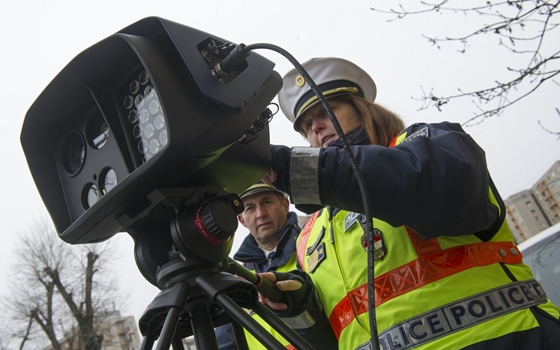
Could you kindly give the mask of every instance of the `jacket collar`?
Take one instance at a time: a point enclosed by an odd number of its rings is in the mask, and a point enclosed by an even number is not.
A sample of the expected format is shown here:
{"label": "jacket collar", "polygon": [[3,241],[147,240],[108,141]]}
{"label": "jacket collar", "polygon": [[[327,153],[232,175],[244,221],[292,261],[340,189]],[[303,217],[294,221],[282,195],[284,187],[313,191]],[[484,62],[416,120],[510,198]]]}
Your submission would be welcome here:
{"label": "jacket collar", "polygon": [[[359,128],[353,131],[352,131],[345,135],[350,145],[360,145],[367,144],[369,143],[367,135],[364,129],[363,128]],[[327,147],[334,146],[342,146],[342,140],[339,138],[328,145]]]}
{"label": "jacket collar", "polygon": [[[283,255],[290,255],[295,250],[297,237],[301,229],[299,227],[297,221],[297,215],[293,212],[289,212],[287,221],[282,230],[277,248],[273,258],[274,259]],[[258,246],[257,242],[251,234],[247,234],[238,251],[234,254],[233,258],[238,261],[244,262],[263,263],[267,261],[267,257],[265,257],[263,251]]]}

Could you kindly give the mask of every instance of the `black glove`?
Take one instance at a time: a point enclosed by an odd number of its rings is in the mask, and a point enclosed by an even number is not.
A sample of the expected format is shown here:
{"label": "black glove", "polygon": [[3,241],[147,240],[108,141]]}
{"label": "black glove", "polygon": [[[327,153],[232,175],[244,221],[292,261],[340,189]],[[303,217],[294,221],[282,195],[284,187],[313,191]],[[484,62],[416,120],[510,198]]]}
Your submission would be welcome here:
{"label": "black glove", "polygon": [[288,309],[283,311],[275,311],[276,314],[287,322],[286,317],[296,317],[305,312],[307,312],[306,320],[313,319],[313,324],[307,327],[299,327],[292,325],[293,330],[311,344],[314,349],[329,350],[334,350],[338,349],[338,341],[331,326],[316,292],[313,282],[307,273],[297,270],[287,273],[275,272],[278,281],[285,280],[298,280],[302,283],[302,287],[295,291],[285,292]]}
{"label": "black glove", "polygon": [[271,168],[277,175],[276,181],[274,182],[274,186],[278,189],[286,193],[291,196],[290,187],[290,175],[291,153],[291,148],[281,145],[270,145],[271,151],[272,161]]}
{"label": "black glove", "polygon": [[305,272],[295,270],[288,273],[278,272],[273,271],[278,281],[291,280],[297,280],[303,285],[297,290],[283,292],[286,298],[287,309],[282,311],[275,311],[279,317],[291,317],[299,314],[306,309],[306,304],[309,303],[313,290],[313,285],[309,277]]}

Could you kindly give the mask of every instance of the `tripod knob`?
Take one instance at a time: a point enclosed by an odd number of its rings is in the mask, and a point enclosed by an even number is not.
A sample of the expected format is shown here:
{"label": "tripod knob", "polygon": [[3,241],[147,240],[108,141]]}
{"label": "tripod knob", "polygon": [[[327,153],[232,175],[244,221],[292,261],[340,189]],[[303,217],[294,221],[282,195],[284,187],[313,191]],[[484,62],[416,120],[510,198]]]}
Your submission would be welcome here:
{"label": "tripod knob", "polygon": [[202,225],[211,236],[219,240],[225,240],[230,237],[233,236],[237,228],[237,220],[235,211],[228,203],[220,200],[203,204],[199,213]]}
{"label": "tripod knob", "polygon": [[230,252],[233,241],[233,236],[238,226],[237,215],[240,209],[236,207],[235,203],[227,201],[228,196],[208,199],[199,204],[196,208],[190,208],[177,215],[170,223],[171,234],[175,247],[180,251],[184,258],[193,258],[197,260],[219,264],[226,258]]}

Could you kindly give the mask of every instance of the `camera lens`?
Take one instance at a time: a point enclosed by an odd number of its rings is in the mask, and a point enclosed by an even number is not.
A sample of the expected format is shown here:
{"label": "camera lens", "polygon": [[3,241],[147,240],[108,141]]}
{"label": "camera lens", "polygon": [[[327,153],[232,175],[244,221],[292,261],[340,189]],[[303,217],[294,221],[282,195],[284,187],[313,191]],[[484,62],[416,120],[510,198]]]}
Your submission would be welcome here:
{"label": "camera lens", "polygon": [[66,134],[61,143],[59,152],[61,169],[69,176],[75,176],[81,169],[84,163],[86,150],[84,141],[80,133],[76,130],[72,130]]}
{"label": "camera lens", "polygon": [[116,173],[113,169],[109,168],[104,172],[103,181],[102,179],[103,190],[103,194],[105,194],[111,190],[117,185],[118,181]]}
{"label": "camera lens", "polygon": [[108,126],[100,111],[96,111],[90,118],[88,124],[87,131],[87,135],[88,141],[93,148],[98,149],[102,148],[106,143],[110,135],[110,131]]}
{"label": "camera lens", "polygon": [[83,203],[84,207],[86,210],[88,209],[99,200],[100,196],[99,190],[95,184],[88,183],[85,187],[84,189],[83,196]]}

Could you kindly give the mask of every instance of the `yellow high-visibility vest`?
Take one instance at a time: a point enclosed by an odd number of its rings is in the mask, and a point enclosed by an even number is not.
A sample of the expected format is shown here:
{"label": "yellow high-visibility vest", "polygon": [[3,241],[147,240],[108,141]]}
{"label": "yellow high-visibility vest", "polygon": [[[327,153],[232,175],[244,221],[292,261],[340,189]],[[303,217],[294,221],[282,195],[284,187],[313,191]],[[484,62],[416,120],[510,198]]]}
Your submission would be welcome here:
{"label": "yellow high-visibility vest", "polygon": [[[264,321],[261,317],[256,314],[252,314],[253,319],[255,320],[265,329],[276,339],[283,345],[288,349],[294,349],[288,341],[273,328]],[[245,329],[244,331],[247,341],[249,350],[267,350],[267,348],[263,345]],[[291,271],[296,270],[296,252],[294,251],[289,261],[285,264],[280,267],[275,271],[279,272],[287,272]]]}

